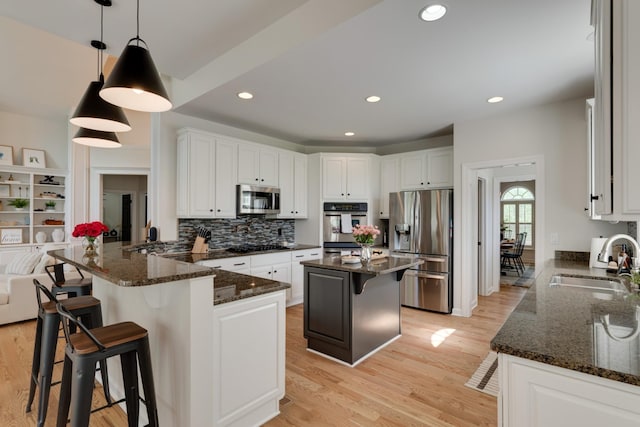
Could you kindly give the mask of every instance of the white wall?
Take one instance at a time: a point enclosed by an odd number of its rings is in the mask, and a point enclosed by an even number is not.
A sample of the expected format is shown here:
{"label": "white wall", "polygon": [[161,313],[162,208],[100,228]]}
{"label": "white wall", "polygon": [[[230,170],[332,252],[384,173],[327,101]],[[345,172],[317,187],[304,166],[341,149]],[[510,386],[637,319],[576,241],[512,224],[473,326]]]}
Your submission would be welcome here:
{"label": "white wall", "polygon": [[0,111],[0,145],[13,146],[13,164],[23,166],[22,148],[45,150],[46,168],[62,169],[66,170],[68,165],[67,156],[67,124],[58,120],[50,120]]}
{"label": "white wall", "polygon": [[[587,194],[587,127],[585,115],[585,100],[579,99],[519,111],[502,116],[458,123],[454,124],[455,224],[464,224],[464,215],[461,196],[463,183],[462,165],[513,159],[538,157],[544,160],[544,176],[543,191],[545,198],[544,206],[537,219],[545,221],[545,233],[537,243],[543,251],[545,258],[553,258],[555,250],[589,251],[591,237],[626,231],[626,224],[614,225],[590,220],[585,213]],[[463,301],[468,301],[473,283],[462,283],[464,277],[471,277],[469,272],[462,271],[469,264],[460,262],[463,251],[462,233],[454,233],[454,306],[466,314],[470,314],[470,307],[462,307]],[[552,246],[550,236],[556,232],[559,244]]]}

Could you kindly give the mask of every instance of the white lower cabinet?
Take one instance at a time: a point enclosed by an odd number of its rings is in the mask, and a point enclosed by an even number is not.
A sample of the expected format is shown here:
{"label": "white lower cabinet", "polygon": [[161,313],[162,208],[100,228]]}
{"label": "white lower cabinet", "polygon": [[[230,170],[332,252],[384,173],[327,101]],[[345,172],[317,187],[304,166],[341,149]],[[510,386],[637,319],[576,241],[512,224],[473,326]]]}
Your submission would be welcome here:
{"label": "white lower cabinet", "polygon": [[498,401],[499,425],[505,427],[565,427],[569,426],[592,427],[610,426],[623,427],[640,426],[640,387],[604,378],[504,354],[499,354],[499,367],[500,395]]}
{"label": "white lower cabinet", "polygon": [[318,249],[302,250],[292,252],[291,263],[291,280],[290,297],[287,301],[287,306],[299,304],[303,302],[304,298],[304,266],[299,262],[319,259],[323,257],[322,248],[316,248]]}
{"label": "white lower cabinet", "polygon": [[257,255],[251,256],[251,275],[268,279],[287,283],[291,283],[291,276],[290,272],[291,266],[291,252],[287,251],[279,253],[274,253],[262,255]]}
{"label": "white lower cabinet", "polygon": [[285,290],[214,306],[213,315],[214,328],[213,333],[213,381],[214,393],[212,426],[258,426],[279,414],[279,401],[285,394]]}

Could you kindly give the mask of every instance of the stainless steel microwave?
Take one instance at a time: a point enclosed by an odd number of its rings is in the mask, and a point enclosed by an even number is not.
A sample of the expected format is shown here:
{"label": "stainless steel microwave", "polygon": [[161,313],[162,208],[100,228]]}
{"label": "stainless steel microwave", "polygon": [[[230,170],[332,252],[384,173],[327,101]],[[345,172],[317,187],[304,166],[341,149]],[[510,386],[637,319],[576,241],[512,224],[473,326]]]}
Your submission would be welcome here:
{"label": "stainless steel microwave", "polygon": [[248,185],[237,185],[237,214],[276,214],[280,213],[280,192],[279,188]]}

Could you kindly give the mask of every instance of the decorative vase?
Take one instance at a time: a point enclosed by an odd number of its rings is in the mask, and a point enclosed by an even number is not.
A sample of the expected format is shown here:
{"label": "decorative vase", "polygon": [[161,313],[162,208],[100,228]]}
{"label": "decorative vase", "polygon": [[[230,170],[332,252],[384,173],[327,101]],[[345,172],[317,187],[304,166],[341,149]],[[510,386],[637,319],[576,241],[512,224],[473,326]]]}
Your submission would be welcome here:
{"label": "decorative vase", "polygon": [[362,263],[366,263],[370,261],[372,256],[372,248],[373,244],[364,243],[360,243],[361,248],[360,255],[360,259]]}
{"label": "decorative vase", "polygon": [[82,246],[87,257],[93,257],[97,255],[99,243],[99,240],[95,237],[88,236],[84,236],[82,243]]}
{"label": "decorative vase", "polygon": [[61,229],[56,229],[51,233],[52,237],[52,240],[55,242],[62,242],[64,239],[64,231]]}
{"label": "decorative vase", "polygon": [[40,243],[45,243],[47,239],[47,236],[45,232],[41,231],[36,233],[35,238],[37,243],[42,244]]}

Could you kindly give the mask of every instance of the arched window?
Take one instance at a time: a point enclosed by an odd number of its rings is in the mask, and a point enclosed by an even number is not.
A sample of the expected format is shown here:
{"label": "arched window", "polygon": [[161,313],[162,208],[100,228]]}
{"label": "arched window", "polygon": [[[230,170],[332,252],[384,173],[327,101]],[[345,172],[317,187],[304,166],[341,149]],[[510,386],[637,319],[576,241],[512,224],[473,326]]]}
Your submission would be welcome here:
{"label": "arched window", "polygon": [[515,185],[504,191],[501,197],[502,216],[501,219],[502,227],[506,238],[515,238],[516,235],[523,232],[527,233],[525,242],[525,246],[532,246],[534,234],[534,217],[535,195],[527,188],[519,185]]}

